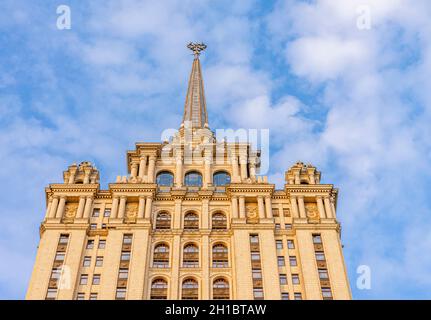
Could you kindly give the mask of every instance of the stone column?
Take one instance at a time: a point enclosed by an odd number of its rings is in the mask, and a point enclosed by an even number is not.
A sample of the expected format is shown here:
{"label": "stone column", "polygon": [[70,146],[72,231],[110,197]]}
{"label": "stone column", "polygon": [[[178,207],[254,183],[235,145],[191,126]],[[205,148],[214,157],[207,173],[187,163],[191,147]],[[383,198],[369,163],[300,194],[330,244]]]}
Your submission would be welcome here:
{"label": "stone column", "polygon": [[271,198],[270,196],[266,196],[265,199],[266,216],[268,218],[273,218],[272,209],[272,205]]}
{"label": "stone column", "polygon": [[334,204],[335,200],[331,199],[330,200],[332,212],[332,216],[335,220],[336,219],[336,215],[335,202]]}
{"label": "stone column", "polygon": [[211,153],[207,152],[209,153],[205,154],[204,165],[204,188],[206,188],[212,184],[211,166],[212,158]]}
{"label": "stone column", "polygon": [[236,155],[232,155],[234,156],[231,156],[232,174],[233,172],[232,182],[235,183],[239,183],[240,181],[239,172],[238,163],[238,159]]}
{"label": "stone column", "polygon": [[146,200],[145,211],[145,217],[146,219],[150,219],[151,218],[152,204],[152,196],[147,196]]}
{"label": "stone column", "polygon": [[155,168],[156,156],[154,155],[150,155],[149,158],[148,175],[148,177],[147,178],[149,183],[154,183],[154,172]]}
{"label": "stone column", "polygon": [[70,171],[69,179],[68,180],[68,184],[73,184],[75,180],[75,177],[77,169],[75,168],[76,169],[72,169],[68,170]]}
{"label": "stone column", "polygon": [[322,219],[326,218],[325,211],[322,198],[321,196],[316,196],[317,205],[319,213],[320,218]]}
{"label": "stone column", "polygon": [[231,207],[232,217],[234,218],[238,218],[238,198],[236,196],[232,196],[231,201]]}
{"label": "stone column", "polygon": [[83,216],[85,204],[86,198],[85,196],[80,196],[79,199],[78,207],[77,209],[76,218],[82,218]]}
{"label": "stone column", "polygon": [[85,168],[84,171],[84,178],[83,183],[86,184],[90,183],[90,178],[91,168]]}
{"label": "stone column", "polygon": [[92,198],[91,196],[87,196],[86,199],[85,207],[84,212],[84,218],[87,219],[90,217],[90,214],[92,206]]}
{"label": "stone column", "polygon": [[262,196],[258,196],[257,198],[258,206],[258,211],[259,217],[260,219],[265,218],[265,208],[263,200],[263,198]]}
{"label": "stone column", "polygon": [[325,204],[326,217],[331,219],[333,218],[331,204],[330,205],[330,200],[329,196],[324,196],[324,206]]}
{"label": "stone column", "polygon": [[63,215],[65,207],[66,201],[66,196],[61,196],[60,199],[56,214],[56,216],[54,216],[58,219],[61,219]]}
{"label": "stone column", "polygon": [[139,195],[139,199],[138,214],[138,219],[140,219],[144,218],[145,202],[145,196],[141,195],[140,197]]}
{"label": "stone column", "polygon": [[298,196],[298,202],[300,218],[306,218],[306,214],[304,200],[303,196]]}
{"label": "stone column", "polygon": [[49,196],[48,203],[45,213],[45,219],[48,218],[49,218],[49,216],[53,200],[53,199],[54,198],[50,197]]}
{"label": "stone column", "polygon": [[146,171],[147,156],[145,155],[140,157],[139,172],[139,176],[141,179],[141,181],[144,181],[144,178]]}
{"label": "stone column", "polygon": [[245,197],[243,196],[239,196],[239,208],[240,218],[246,218],[245,201]]}
{"label": "stone column", "polygon": [[296,196],[291,196],[290,201],[291,199],[291,203],[292,215],[294,218],[298,218],[299,216],[299,214],[297,200]]}
{"label": "stone column", "polygon": [[315,183],[315,178],[314,173],[310,173],[309,176],[309,183],[311,184],[315,184],[316,182]]}
{"label": "stone column", "polygon": [[240,163],[241,177],[241,181],[245,181],[247,178],[247,156],[245,155],[240,155]]}
{"label": "stone column", "polygon": [[115,219],[116,217],[117,219],[118,212],[119,198],[116,194],[115,196],[113,196],[111,212],[111,217]]}
{"label": "stone column", "polygon": [[253,182],[257,181],[256,180],[256,166],[255,159],[253,158],[250,159],[249,169],[250,177]]}
{"label": "stone column", "polygon": [[126,206],[127,198],[125,195],[123,195],[120,197],[119,210],[118,208],[118,213],[117,217],[120,219],[122,219],[124,218]]}
{"label": "stone column", "polygon": [[202,199],[202,213],[200,221],[200,228],[205,229],[209,229],[209,199]]}
{"label": "stone column", "polygon": [[49,218],[55,218],[57,210],[59,199],[59,197],[57,196],[53,196],[52,204],[50,209]]}
{"label": "stone column", "polygon": [[179,188],[182,187],[183,181],[183,159],[181,151],[177,151],[177,152],[175,155],[176,166],[175,173],[175,186]]}
{"label": "stone column", "polygon": [[209,238],[208,234],[204,234],[202,237],[201,255],[200,263],[202,267],[202,295],[201,299],[206,300],[210,299],[210,291],[212,287],[211,283],[210,282],[210,249]]}
{"label": "stone column", "polygon": [[138,164],[136,163],[132,163],[131,166],[131,176],[132,178],[136,178],[138,173]]}

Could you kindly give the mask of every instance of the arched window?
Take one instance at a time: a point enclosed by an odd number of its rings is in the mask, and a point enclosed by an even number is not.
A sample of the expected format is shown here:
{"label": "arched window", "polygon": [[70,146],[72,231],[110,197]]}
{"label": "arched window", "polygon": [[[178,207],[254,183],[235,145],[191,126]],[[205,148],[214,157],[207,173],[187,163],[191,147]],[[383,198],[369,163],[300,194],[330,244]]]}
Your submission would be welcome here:
{"label": "arched window", "polygon": [[167,298],[167,293],[168,285],[166,280],[159,278],[154,280],[153,279],[151,286],[151,290],[150,299],[155,300],[166,300]]}
{"label": "arched window", "polygon": [[173,186],[174,178],[173,174],[169,172],[165,171],[161,171],[163,172],[158,173],[156,180],[158,185],[161,186],[166,186],[168,187]]}
{"label": "arched window", "polygon": [[183,267],[188,268],[195,268],[199,267],[199,251],[198,247],[194,244],[187,244],[184,246],[183,255]]}
{"label": "arched window", "polygon": [[222,278],[219,278],[213,281],[213,299],[221,300],[225,300],[230,298],[229,289],[229,285],[228,281]]}
{"label": "arched window", "polygon": [[186,186],[190,186],[201,187],[202,185],[202,176],[199,172],[193,171],[188,173],[185,176],[185,184]]}
{"label": "arched window", "polygon": [[171,216],[169,213],[165,212],[161,212],[157,214],[156,221],[155,229],[159,230],[164,229],[170,229],[171,225]]}
{"label": "arched window", "polygon": [[221,213],[214,213],[212,216],[212,229],[226,229],[227,227],[227,220],[225,214]]}
{"label": "arched window", "polygon": [[199,229],[199,218],[197,214],[193,213],[187,213],[184,218],[184,229],[187,230],[195,230]]}
{"label": "arched window", "polygon": [[169,266],[169,247],[167,244],[163,243],[155,246],[154,250],[153,261],[153,267],[158,268],[168,268]]}
{"label": "arched window", "polygon": [[226,268],[229,266],[228,249],[224,244],[216,244],[213,246],[212,253],[212,262],[213,268]]}
{"label": "arched window", "polygon": [[217,172],[213,175],[213,182],[214,186],[225,186],[231,183],[231,178],[230,176],[227,172],[221,171]]}
{"label": "arched window", "polygon": [[182,287],[182,299],[185,300],[197,300],[198,298],[198,292],[199,288],[198,283],[197,281],[191,278],[190,278],[183,280]]}

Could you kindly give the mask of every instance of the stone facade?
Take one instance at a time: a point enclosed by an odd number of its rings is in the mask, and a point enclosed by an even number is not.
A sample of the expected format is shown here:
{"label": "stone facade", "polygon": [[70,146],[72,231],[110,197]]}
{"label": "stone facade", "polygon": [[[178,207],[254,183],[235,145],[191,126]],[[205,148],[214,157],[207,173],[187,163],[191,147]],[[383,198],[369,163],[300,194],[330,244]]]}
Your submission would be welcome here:
{"label": "stone facade", "polygon": [[231,143],[217,141],[208,126],[202,76],[198,50],[195,56],[189,82],[183,121],[179,131],[168,143],[136,143],[136,149],[127,152],[128,176],[120,177],[105,190],[100,189],[98,170],[89,161],[69,166],[63,175],[63,183],[49,185],[46,189],[46,214],[40,228],[41,238],[33,272],[26,296],[27,299],[288,299],[350,299],[351,295],[340,242],[340,226],[336,219],[337,190],[332,185],[320,183],[321,174],[315,167],[298,162],[286,172],[284,189],[278,190],[264,177],[257,175],[260,164],[260,152],[252,149],[248,143]]}

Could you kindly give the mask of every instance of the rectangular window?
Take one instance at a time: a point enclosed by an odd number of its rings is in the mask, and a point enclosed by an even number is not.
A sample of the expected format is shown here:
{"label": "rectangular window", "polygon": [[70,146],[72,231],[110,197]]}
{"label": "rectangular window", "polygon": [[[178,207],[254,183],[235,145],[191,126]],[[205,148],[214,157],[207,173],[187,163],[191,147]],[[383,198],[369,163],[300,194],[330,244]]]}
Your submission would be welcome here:
{"label": "rectangular window", "polygon": [[322,296],[324,300],[331,300],[333,299],[331,289],[329,287],[326,287],[322,288]]}
{"label": "rectangular window", "polygon": [[294,299],[297,300],[302,300],[302,294],[300,293],[294,293]]}
{"label": "rectangular window", "polygon": [[313,243],[316,244],[321,244],[322,242],[321,235],[319,234],[314,234],[312,235],[313,239]]}
{"label": "rectangular window", "polygon": [[319,278],[322,280],[328,280],[329,278],[328,272],[327,269],[320,269],[318,270],[319,276]]}
{"label": "rectangular window", "polygon": [[280,282],[280,285],[287,285],[287,278],[286,274],[280,274],[279,278]]}
{"label": "rectangular window", "polygon": [[281,295],[281,299],[284,300],[289,300],[289,293],[282,293]]}
{"label": "rectangular window", "polygon": [[251,260],[254,261],[259,261],[260,259],[260,253],[256,252],[252,252],[251,255]]}
{"label": "rectangular window", "polygon": [[53,269],[51,275],[51,279],[60,279],[61,275],[61,269]]}
{"label": "rectangular window", "polygon": [[101,227],[102,229],[106,229],[107,227],[106,223],[102,223]]}
{"label": "rectangular window", "polygon": [[289,259],[290,266],[297,266],[297,261],[296,256],[290,256]]}
{"label": "rectangular window", "polygon": [[64,261],[65,257],[65,254],[63,253],[56,253],[55,257],[55,261]]}
{"label": "rectangular window", "polygon": [[285,229],[287,230],[291,230],[292,228],[292,224],[285,224]]}
{"label": "rectangular window", "polygon": [[94,240],[88,240],[87,242],[86,249],[93,249],[94,247]]}
{"label": "rectangular window", "polygon": [[129,271],[128,269],[123,268],[119,270],[119,273],[118,278],[122,280],[127,279],[128,279],[128,275]]}
{"label": "rectangular window", "polygon": [[316,251],[318,252],[315,252],[315,256],[317,261],[325,261],[325,257],[324,252],[320,251]]}
{"label": "rectangular window", "polygon": [[199,262],[197,261],[183,261],[183,267],[186,268],[198,268],[199,266]]}
{"label": "rectangular window", "polygon": [[90,225],[90,229],[93,230],[97,229],[97,224],[93,223],[91,224]]}
{"label": "rectangular window", "polygon": [[100,209],[94,209],[92,215],[92,217],[99,217],[100,213]]}
{"label": "rectangular window", "polygon": [[126,289],[124,288],[117,288],[116,291],[116,299],[119,300],[124,300],[126,296]]}
{"label": "rectangular window", "polygon": [[122,252],[121,257],[121,261],[129,261],[130,259],[130,252]]}
{"label": "rectangular window", "polygon": [[290,209],[286,208],[284,210],[283,208],[283,213],[284,217],[290,217]]}
{"label": "rectangular window", "polygon": [[97,256],[96,259],[96,267],[100,267],[103,266],[103,256]]}
{"label": "rectangular window", "polygon": [[83,267],[89,267],[91,263],[91,257],[89,256],[85,256],[83,262]]}
{"label": "rectangular window", "polygon": [[130,244],[132,243],[132,239],[133,235],[131,234],[124,234],[123,240],[123,244]]}
{"label": "rectangular window", "polygon": [[272,213],[273,217],[279,217],[279,210],[277,209],[272,209]]}
{"label": "rectangular window", "polygon": [[287,240],[287,245],[289,249],[295,249],[294,241],[292,240]]}
{"label": "rectangular window", "polygon": [[299,275],[297,274],[292,274],[292,284],[300,284],[300,282]]}
{"label": "rectangular window", "polygon": [[153,267],[156,268],[169,268],[169,261],[155,260],[157,261],[153,261]]}
{"label": "rectangular window", "polygon": [[278,267],[282,267],[285,266],[285,260],[283,256],[279,256],[277,257]]}
{"label": "rectangular window", "polygon": [[77,293],[76,300],[85,300],[85,293],[79,292],[81,293]]}
{"label": "rectangular window", "polygon": [[105,209],[104,212],[104,217],[110,217],[111,213],[111,209]]}
{"label": "rectangular window", "polygon": [[95,274],[93,277],[93,279],[92,284],[94,285],[98,285],[100,284],[100,280],[101,278],[100,274]]}
{"label": "rectangular window", "polygon": [[96,293],[90,293],[90,299],[88,300],[97,300],[98,294]]}
{"label": "rectangular window", "polygon": [[254,288],[253,291],[253,295],[255,300],[263,300],[264,297],[263,290],[262,288]]}
{"label": "rectangular window", "polygon": [[57,295],[57,289],[55,288],[48,288],[46,298],[46,300],[55,300]]}
{"label": "rectangular window", "polygon": [[82,274],[80,278],[80,285],[86,285],[88,282],[88,275],[86,274]]}
{"label": "rectangular window", "polygon": [[59,240],[59,244],[67,244],[69,239],[69,235],[67,234],[61,234]]}
{"label": "rectangular window", "polygon": [[256,280],[262,279],[262,274],[261,270],[255,269],[253,269],[252,272],[252,278],[254,279],[258,279]]}
{"label": "rectangular window", "polygon": [[275,226],[275,230],[280,230],[281,229],[281,225],[278,223],[276,223]]}
{"label": "rectangular window", "polygon": [[250,243],[257,244],[259,243],[259,239],[258,235],[254,234],[250,235]]}
{"label": "rectangular window", "polygon": [[280,250],[281,249],[283,249],[283,244],[282,240],[276,240],[276,248]]}
{"label": "rectangular window", "polygon": [[99,240],[99,243],[98,248],[101,249],[105,249],[106,245],[106,240]]}

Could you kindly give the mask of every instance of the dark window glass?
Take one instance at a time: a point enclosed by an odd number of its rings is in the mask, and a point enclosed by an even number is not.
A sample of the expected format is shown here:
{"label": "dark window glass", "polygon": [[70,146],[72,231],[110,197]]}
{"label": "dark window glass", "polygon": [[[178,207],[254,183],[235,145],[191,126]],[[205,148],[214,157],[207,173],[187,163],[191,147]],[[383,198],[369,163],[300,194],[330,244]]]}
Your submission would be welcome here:
{"label": "dark window glass", "polygon": [[157,175],[157,184],[160,186],[173,186],[174,179],[173,175],[169,172],[162,172]]}
{"label": "dark window glass", "polygon": [[198,172],[190,172],[186,174],[185,179],[185,185],[188,186],[194,186],[201,187],[202,185],[202,175]]}
{"label": "dark window glass", "polygon": [[216,186],[225,186],[231,183],[231,178],[229,174],[225,172],[218,172],[214,174],[213,179],[213,184]]}

